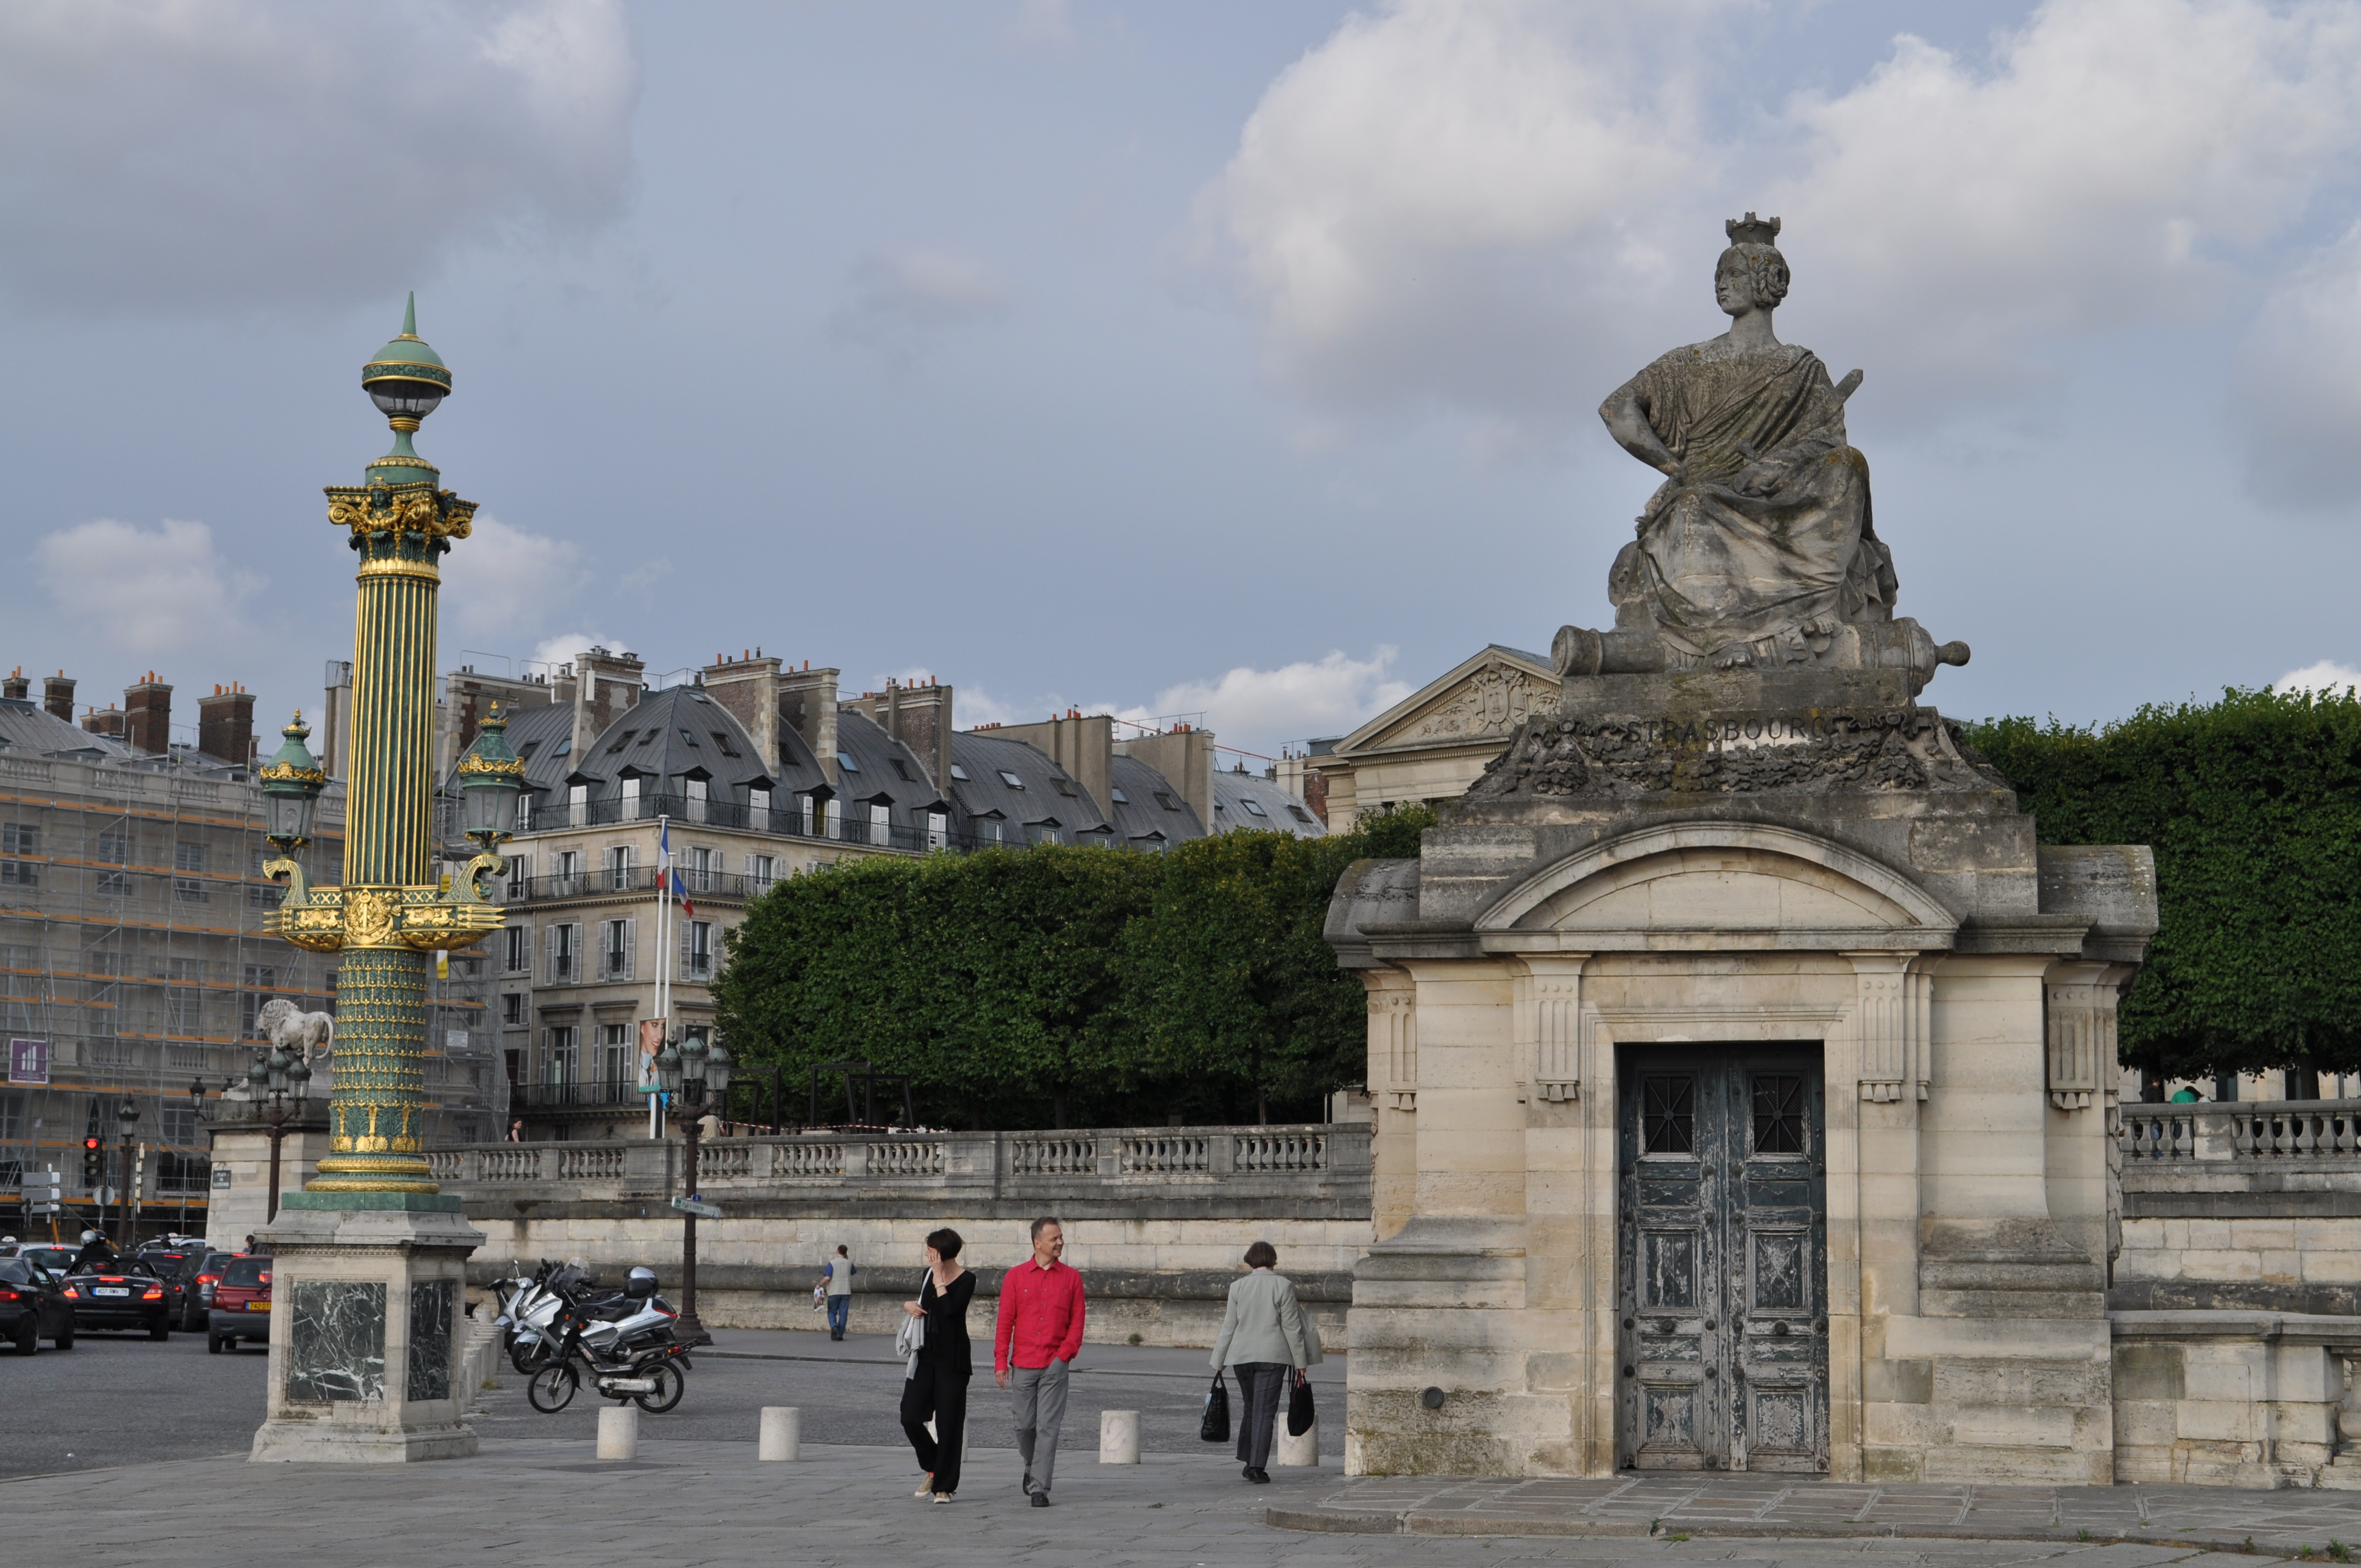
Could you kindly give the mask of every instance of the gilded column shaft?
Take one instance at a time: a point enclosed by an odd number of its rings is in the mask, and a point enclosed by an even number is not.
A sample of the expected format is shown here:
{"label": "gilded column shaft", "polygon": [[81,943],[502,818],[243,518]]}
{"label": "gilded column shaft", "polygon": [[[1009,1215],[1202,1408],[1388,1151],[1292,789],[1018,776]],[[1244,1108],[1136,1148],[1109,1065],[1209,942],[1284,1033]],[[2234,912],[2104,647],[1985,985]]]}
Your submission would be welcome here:
{"label": "gilded column shaft", "polygon": [[373,535],[362,539],[353,679],[354,706],[344,882],[349,886],[415,886],[432,875],[432,724],[438,575],[426,536]]}

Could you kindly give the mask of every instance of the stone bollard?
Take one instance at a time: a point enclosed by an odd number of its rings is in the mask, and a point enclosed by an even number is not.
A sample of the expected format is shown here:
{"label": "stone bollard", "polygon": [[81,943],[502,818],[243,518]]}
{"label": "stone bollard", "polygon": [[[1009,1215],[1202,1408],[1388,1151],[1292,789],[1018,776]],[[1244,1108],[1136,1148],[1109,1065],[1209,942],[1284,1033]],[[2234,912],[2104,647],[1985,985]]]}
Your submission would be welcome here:
{"label": "stone bollard", "polygon": [[760,1411],[758,1439],[758,1461],[796,1462],[799,1457],[800,1410],[794,1407],[763,1407]]}
{"label": "stone bollard", "polygon": [[1319,1430],[1317,1417],[1301,1436],[1290,1436],[1287,1429],[1286,1413],[1283,1407],[1278,1416],[1274,1444],[1274,1462],[1278,1466],[1317,1467],[1320,1462],[1318,1446]]}
{"label": "stone bollard", "polygon": [[1137,1410],[1111,1409],[1102,1410],[1099,1457],[1102,1464],[1138,1464],[1140,1461],[1139,1423]]}
{"label": "stone bollard", "polygon": [[629,1461],[636,1458],[638,1409],[629,1403],[603,1408],[599,1413],[596,1456],[600,1461]]}

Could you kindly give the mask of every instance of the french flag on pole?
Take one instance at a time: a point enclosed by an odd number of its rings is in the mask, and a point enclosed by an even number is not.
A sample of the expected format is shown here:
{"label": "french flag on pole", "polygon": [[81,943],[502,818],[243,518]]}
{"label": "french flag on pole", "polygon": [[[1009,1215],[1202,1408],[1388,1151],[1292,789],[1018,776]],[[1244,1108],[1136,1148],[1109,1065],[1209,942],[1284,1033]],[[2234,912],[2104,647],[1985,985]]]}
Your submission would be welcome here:
{"label": "french flag on pole", "polygon": [[661,828],[658,875],[660,892],[666,892],[678,900],[683,909],[692,920],[695,916],[694,906],[685,891],[674,868],[668,842],[669,825],[667,820]]}

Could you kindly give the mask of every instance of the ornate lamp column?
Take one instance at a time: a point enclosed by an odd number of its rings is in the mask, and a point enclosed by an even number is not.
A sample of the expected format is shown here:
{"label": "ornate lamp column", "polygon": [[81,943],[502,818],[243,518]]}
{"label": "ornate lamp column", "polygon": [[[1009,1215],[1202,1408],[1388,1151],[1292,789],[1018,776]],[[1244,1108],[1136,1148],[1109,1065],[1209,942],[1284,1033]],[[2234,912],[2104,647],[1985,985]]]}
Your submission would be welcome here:
{"label": "ornate lamp column", "polygon": [[359,560],[343,883],[313,889],[291,853],[310,835],[312,808],[325,780],[303,746],[300,719],[263,777],[277,858],[265,870],[290,885],[271,928],[308,950],[340,952],[328,1152],[304,1191],[288,1194],[268,1233],[275,1256],[269,1416],[255,1441],[254,1458],[376,1461],[472,1455],[476,1438],[464,1420],[459,1311],[466,1256],[483,1240],[432,1180],[421,1137],[429,954],[473,946],[503,923],[483,883],[506,863],[493,848],[512,822],[517,768],[497,731],[469,752],[469,828],[483,849],[445,892],[434,872],[433,730],[438,559],[469,532],[475,505],[439,487],[439,472],[415,452],[411,436],[451,389],[451,372],[415,332],[414,295],[401,333],[363,367],[362,386],[394,430],[393,448],[366,469],[362,485],[327,488],[328,514]]}

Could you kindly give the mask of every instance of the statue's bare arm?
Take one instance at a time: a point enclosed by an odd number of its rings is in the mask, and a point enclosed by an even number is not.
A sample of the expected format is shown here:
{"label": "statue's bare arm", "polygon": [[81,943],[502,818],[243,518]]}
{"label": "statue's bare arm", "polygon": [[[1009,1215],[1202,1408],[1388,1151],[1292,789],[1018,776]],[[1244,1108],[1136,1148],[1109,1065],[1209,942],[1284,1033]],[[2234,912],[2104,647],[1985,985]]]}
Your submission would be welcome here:
{"label": "statue's bare arm", "polygon": [[1634,383],[1628,383],[1609,397],[1598,411],[1610,434],[1623,449],[1652,467],[1678,479],[1683,466],[1669,452],[1649,422],[1644,396]]}

